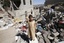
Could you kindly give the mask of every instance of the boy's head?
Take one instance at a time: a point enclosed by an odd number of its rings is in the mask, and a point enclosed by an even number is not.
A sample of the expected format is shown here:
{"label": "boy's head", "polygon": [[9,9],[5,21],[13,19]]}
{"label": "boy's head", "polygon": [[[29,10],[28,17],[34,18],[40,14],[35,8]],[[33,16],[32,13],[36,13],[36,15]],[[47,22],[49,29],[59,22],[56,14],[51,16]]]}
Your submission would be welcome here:
{"label": "boy's head", "polygon": [[33,16],[31,15],[29,15],[29,20],[33,20]]}

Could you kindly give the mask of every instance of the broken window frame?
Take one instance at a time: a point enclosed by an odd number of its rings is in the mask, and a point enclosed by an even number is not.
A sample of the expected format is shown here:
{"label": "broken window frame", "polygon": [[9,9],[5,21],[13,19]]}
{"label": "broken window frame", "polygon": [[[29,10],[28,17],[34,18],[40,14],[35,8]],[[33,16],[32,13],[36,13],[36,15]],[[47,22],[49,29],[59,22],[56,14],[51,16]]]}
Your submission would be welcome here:
{"label": "broken window frame", "polygon": [[23,0],[23,4],[26,5],[26,0]]}
{"label": "broken window frame", "polygon": [[32,0],[30,0],[30,5],[32,5]]}

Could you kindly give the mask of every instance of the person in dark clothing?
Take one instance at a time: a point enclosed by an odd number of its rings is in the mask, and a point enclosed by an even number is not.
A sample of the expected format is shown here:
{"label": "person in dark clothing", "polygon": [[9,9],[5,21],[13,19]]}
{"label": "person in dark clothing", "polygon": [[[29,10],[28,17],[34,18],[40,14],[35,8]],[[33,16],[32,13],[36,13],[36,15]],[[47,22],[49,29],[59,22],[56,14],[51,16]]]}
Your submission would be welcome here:
{"label": "person in dark clothing", "polygon": [[21,34],[19,33],[15,36],[20,36],[21,38],[29,43],[29,39],[27,35],[23,33]]}

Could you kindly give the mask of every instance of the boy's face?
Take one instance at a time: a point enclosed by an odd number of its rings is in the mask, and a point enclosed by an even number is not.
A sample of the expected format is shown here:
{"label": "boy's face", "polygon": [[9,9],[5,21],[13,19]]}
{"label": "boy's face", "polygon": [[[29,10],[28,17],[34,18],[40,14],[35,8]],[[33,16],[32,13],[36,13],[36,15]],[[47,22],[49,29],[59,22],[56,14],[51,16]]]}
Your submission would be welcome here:
{"label": "boy's face", "polygon": [[30,20],[33,20],[33,17],[31,17]]}

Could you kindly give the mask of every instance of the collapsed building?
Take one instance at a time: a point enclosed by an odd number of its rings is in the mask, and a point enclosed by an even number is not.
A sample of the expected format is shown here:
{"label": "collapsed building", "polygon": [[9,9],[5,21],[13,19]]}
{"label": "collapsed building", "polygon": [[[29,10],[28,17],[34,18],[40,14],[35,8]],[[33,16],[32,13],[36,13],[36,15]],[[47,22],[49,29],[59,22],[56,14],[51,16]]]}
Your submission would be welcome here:
{"label": "collapsed building", "polygon": [[[0,43],[14,43],[15,42],[16,28],[15,28],[15,24],[17,23],[15,21],[18,21],[19,22],[19,21],[24,21],[25,20],[25,16],[31,14],[34,16],[34,12],[33,12],[33,0],[28,0],[28,1],[27,0],[0,0]],[[17,19],[20,19],[20,20]],[[3,24],[2,23],[3,23]],[[1,25],[2,24],[2,25]]]}
{"label": "collapsed building", "polygon": [[48,6],[49,8],[54,5],[60,3],[64,3],[64,0],[45,0],[45,4],[44,2],[45,6]]}
{"label": "collapsed building", "polygon": [[[25,18],[25,14],[29,14],[27,15],[32,14],[34,17],[33,6],[33,0],[27,0],[29,1],[25,0],[5,0],[1,3],[3,3],[3,6],[2,6],[4,9],[11,10],[12,7],[12,11],[13,10],[15,14],[12,15],[15,15],[17,17],[21,16],[23,21]],[[9,7],[9,8],[8,9],[8,7]],[[19,14],[19,15],[18,16],[18,14]],[[23,16],[22,17],[22,15],[23,15]]]}
{"label": "collapsed building", "polygon": [[45,5],[49,5],[56,4],[60,2],[64,2],[64,0],[45,0]]}

